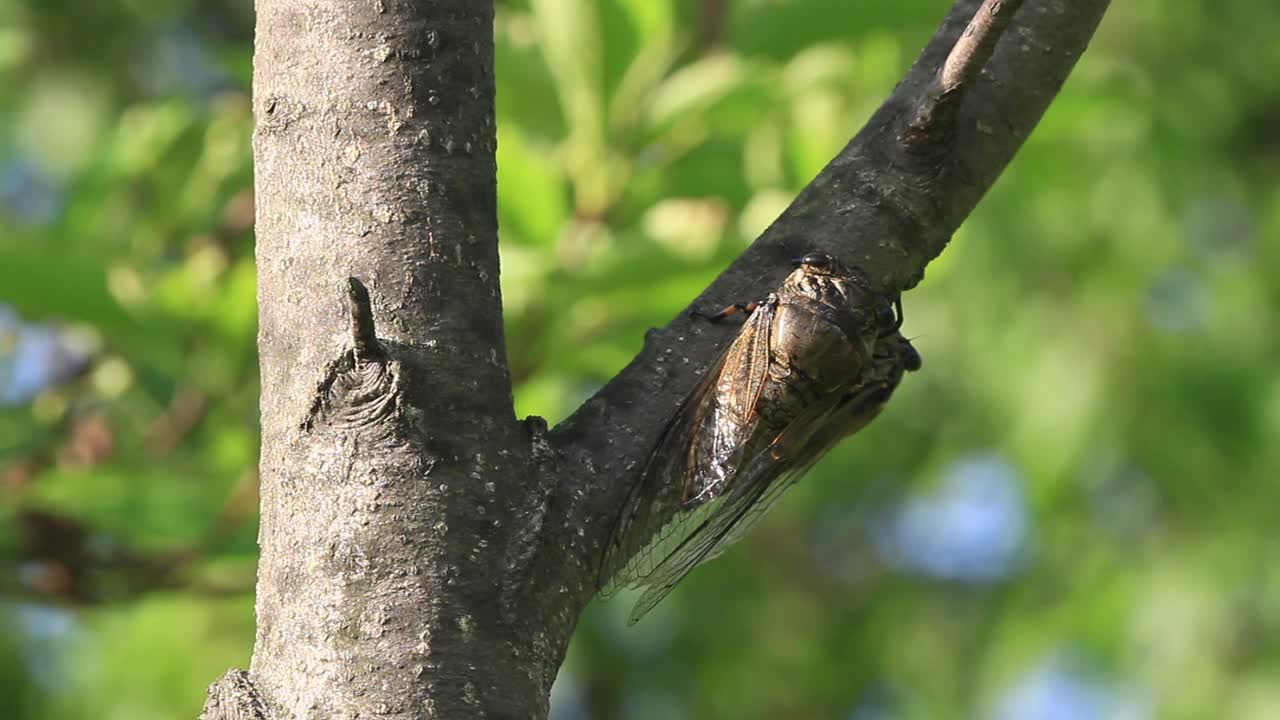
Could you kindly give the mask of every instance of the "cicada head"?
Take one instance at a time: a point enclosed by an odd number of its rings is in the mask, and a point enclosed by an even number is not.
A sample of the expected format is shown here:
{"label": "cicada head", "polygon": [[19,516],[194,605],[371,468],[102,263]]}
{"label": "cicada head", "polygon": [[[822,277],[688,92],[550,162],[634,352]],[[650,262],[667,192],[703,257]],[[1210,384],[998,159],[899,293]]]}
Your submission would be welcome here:
{"label": "cicada head", "polygon": [[792,294],[833,305],[859,305],[869,290],[860,270],[848,268],[831,256],[821,253],[810,253],[795,261],[796,268],[788,277],[779,292],[783,295]]}

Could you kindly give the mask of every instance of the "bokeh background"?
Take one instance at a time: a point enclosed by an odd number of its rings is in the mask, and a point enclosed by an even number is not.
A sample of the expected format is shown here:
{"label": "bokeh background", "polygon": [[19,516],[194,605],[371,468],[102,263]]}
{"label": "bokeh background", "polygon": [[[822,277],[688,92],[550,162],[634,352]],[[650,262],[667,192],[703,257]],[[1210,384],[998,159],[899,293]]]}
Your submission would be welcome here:
{"label": "bokeh background", "polygon": [[[636,628],[624,627],[631,597],[593,606],[584,617],[553,697],[556,720],[751,718],[1118,720],[1280,717],[1280,146],[1280,6],[1272,0],[1117,1],[1072,78],[1020,155],[906,302],[907,328],[926,360],[875,425],[834,451],[739,548],[701,570]],[[0,706],[5,719],[193,719],[209,681],[250,659],[256,522],[257,401],[249,98],[252,10],[249,0],[4,0],[0,8]],[[499,215],[509,344],[519,410],[560,420],[640,349],[644,331],[671,318],[769,222],[879,104],[926,40],[949,3],[827,0],[509,0],[498,4]]]}

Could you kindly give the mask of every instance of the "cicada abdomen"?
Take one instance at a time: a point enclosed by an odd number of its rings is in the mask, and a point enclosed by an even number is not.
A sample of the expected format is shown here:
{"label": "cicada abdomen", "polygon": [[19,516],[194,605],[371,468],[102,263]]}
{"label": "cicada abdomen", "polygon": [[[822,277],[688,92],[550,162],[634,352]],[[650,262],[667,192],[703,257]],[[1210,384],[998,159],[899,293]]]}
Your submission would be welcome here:
{"label": "cicada abdomen", "polygon": [[905,372],[920,367],[919,355],[898,332],[900,317],[891,302],[869,290],[864,280],[825,255],[808,255],[773,295],[752,306],[734,306],[713,320],[746,309],[751,314],[730,346],[680,407],[664,431],[614,524],[600,567],[600,589],[606,596],[627,585],[647,587],[630,618],[634,623],[699,564],[716,556],[748,530],[802,474],[841,438],[861,428],[877,414]]}

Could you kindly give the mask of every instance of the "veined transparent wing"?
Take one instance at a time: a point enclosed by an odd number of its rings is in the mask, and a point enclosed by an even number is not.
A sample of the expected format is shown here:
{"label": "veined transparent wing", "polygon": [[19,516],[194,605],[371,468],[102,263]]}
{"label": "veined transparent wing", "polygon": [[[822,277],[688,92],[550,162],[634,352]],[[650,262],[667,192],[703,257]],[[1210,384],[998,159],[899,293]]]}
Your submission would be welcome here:
{"label": "veined transparent wing", "polygon": [[861,429],[877,416],[901,378],[902,365],[876,368],[872,376],[832,402],[815,404],[795,419],[768,446],[742,465],[739,475],[726,495],[698,509],[698,523],[681,542],[668,545],[663,558],[643,579],[647,589],[632,612],[629,622],[634,624],[670,593],[694,568],[718,556],[748,533],[792,486],[839,441]]}
{"label": "veined transparent wing", "polygon": [[697,566],[718,556],[747,533],[809,468],[818,457],[798,458],[793,454],[807,448],[807,441],[814,429],[821,426],[836,408],[835,403],[816,403],[798,416],[764,448],[745,461],[725,494],[697,510],[697,523],[686,529],[683,540],[669,545],[662,558],[641,581],[647,587],[631,614],[629,622],[635,623],[662,600]]}
{"label": "veined transparent wing", "polygon": [[[602,596],[608,597],[625,587],[649,584],[649,577],[671,552],[697,531],[719,503],[714,499],[727,487],[733,487],[755,410],[769,366],[769,333],[777,298],[771,297],[757,307],[730,346],[685,399],[664,430],[620,510],[603,553],[598,582]],[[659,513],[680,507],[666,523],[659,520]],[[723,422],[726,414],[738,421]]]}

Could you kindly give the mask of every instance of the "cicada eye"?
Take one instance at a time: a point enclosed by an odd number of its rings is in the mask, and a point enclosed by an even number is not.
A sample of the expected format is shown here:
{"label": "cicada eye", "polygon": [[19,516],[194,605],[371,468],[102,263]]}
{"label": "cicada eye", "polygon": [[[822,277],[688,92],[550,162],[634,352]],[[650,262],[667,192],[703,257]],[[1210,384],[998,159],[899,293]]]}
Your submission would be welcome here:
{"label": "cicada eye", "polygon": [[807,266],[816,269],[826,269],[830,267],[832,261],[830,257],[824,254],[818,253],[811,253],[804,256],[799,262],[800,265]]}

